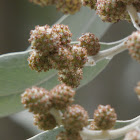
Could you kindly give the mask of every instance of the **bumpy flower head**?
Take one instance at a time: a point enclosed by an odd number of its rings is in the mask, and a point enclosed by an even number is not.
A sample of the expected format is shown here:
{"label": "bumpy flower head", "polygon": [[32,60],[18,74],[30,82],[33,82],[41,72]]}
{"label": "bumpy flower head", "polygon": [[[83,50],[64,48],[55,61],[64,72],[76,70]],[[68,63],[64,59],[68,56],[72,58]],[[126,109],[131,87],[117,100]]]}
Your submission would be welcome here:
{"label": "bumpy flower head", "polygon": [[92,121],[91,123],[90,121],[89,129],[92,130],[98,130],[100,129],[96,126],[94,121]]}
{"label": "bumpy flower head", "polygon": [[99,51],[100,50],[100,46],[98,38],[96,37],[95,36],[93,33],[87,33],[83,34],[79,39],[80,43],[80,46],[86,48],[87,52],[87,54],[93,56],[91,55],[96,55]]}
{"label": "bumpy flower head", "polygon": [[94,122],[98,129],[105,130],[111,129],[115,124],[117,117],[117,116],[114,109],[113,108],[112,109],[110,105],[102,106],[104,105],[99,105],[97,110],[95,110],[94,115]]}
{"label": "bumpy flower head", "polygon": [[78,69],[71,70],[65,69],[58,72],[58,74],[59,78],[58,76],[59,82],[60,80],[63,84],[64,83],[69,86],[73,88],[75,88],[79,86],[80,84],[81,79],[82,81],[83,75],[82,69],[78,68]]}
{"label": "bumpy flower head", "polygon": [[137,93],[139,100],[140,98],[140,81],[135,89],[136,94]]}
{"label": "bumpy flower head", "polygon": [[74,133],[69,133],[69,131],[67,132],[60,132],[58,136],[57,135],[56,140],[82,140],[82,139],[79,133],[78,132]]}
{"label": "bumpy flower head", "polygon": [[47,113],[51,107],[51,105],[52,105],[50,100],[51,98],[51,96],[49,92],[43,88],[33,87],[30,89],[26,89],[24,93],[21,96],[21,101],[23,105],[24,103],[24,107],[29,109],[29,111],[35,113],[33,114],[38,114]]}
{"label": "bumpy flower head", "polygon": [[140,62],[140,31],[136,31],[138,32],[134,32],[128,39],[125,43],[125,46],[128,48],[129,52],[129,53],[132,57],[133,58],[139,62]]}
{"label": "bumpy flower head", "polygon": [[88,114],[84,109],[84,108],[78,105],[71,105],[73,106],[68,106],[68,108],[66,110],[64,114],[64,122],[63,120],[64,127],[67,131],[76,132],[81,131],[83,128],[84,127],[88,125]]}
{"label": "bumpy flower head", "polygon": [[41,6],[44,6],[51,5],[55,4],[55,0],[29,0],[29,1]]}
{"label": "bumpy flower head", "polygon": [[58,33],[53,32],[51,28],[50,29],[48,25],[44,25],[46,26],[37,26],[34,28],[36,29],[31,31],[31,35],[29,41],[31,43],[32,49],[36,49],[34,50],[43,52],[44,56],[45,54],[48,55],[50,53],[57,52],[58,49],[60,44],[60,37],[56,34]]}
{"label": "bumpy flower head", "polygon": [[73,58],[72,63],[74,68],[83,68],[84,65],[87,61],[87,50],[85,48],[81,47],[78,45],[74,45],[70,47],[72,48],[70,50],[73,56]]}
{"label": "bumpy flower head", "polygon": [[66,84],[61,84],[59,85],[58,85],[51,90],[50,92],[52,96],[52,101],[53,107],[60,110],[64,109],[74,101],[73,96],[74,98],[75,92],[71,87],[64,85]]}
{"label": "bumpy flower head", "polygon": [[61,11],[65,14],[74,14],[79,11],[82,5],[81,0],[58,0],[56,3],[56,5],[57,9]]}
{"label": "bumpy flower head", "polygon": [[95,9],[96,11],[96,6],[97,0],[82,0],[82,2],[83,6],[87,6],[91,8],[91,9]]}
{"label": "bumpy flower head", "polygon": [[52,27],[52,31],[56,33],[60,36],[61,45],[66,45],[71,42],[72,33],[71,32],[69,29],[70,28],[66,25],[61,24],[57,24]]}
{"label": "bumpy flower head", "polygon": [[140,13],[140,1],[136,1],[138,2],[134,2],[133,5],[136,9],[138,13],[139,11]]}
{"label": "bumpy flower head", "polygon": [[56,65],[54,67],[59,70],[62,70],[68,68],[68,64],[69,65],[72,63],[73,57],[71,53],[68,48],[61,46],[58,51],[58,53],[54,54],[52,58],[52,60],[56,63],[52,63]]}
{"label": "bumpy flower head", "polygon": [[123,3],[123,2],[115,0],[98,0],[97,3],[97,13],[101,18],[103,21],[108,22],[113,22],[111,23],[118,22],[120,20],[126,19],[125,18],[126,14],[125,16],[126,8],[126,4]]}
{"label": "bumpy flower head", "polygon": [[45,71],[45,72],[49,70],[50,69],[54,68],[54,66],[55,62],[50,58],[48,56],[42,55],[44,54],[36,51],[32,51],[30,54],[29,58],[28,59],[29,66],[32,70],[36,70],[38,72]]}
{"label": "bumpy flower head", "polygon": [[140,130],[133,130],[129,132],[128,132],[125,137],[124,140],[140,140]]}
{"label": "bumpy flower head", "polygon": [[49,130],[54,128],[54,126],[55,128],[57,124],[55,118],[52,116],[54,115],[52,115],[48,113],[49,114],[40,114],[34,115],[34,124],[38,126],[39,129],[44,130]]}

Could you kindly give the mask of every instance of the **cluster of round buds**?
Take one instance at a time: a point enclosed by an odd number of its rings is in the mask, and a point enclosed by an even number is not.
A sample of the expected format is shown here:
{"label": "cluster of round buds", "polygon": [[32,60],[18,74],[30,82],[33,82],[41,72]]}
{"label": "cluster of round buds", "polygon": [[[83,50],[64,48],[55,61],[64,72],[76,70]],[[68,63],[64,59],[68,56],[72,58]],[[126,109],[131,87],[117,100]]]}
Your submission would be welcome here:
{"label": "cluster of round buds", "polygon": [[100,46],[98,38],[96,37],[95,36],[93,33],[84,33],[86,34],[82,34],[82,36],[78,39],[80,42],[80,46],[86,48],[88,56],[89,55],[90,56],[95,55],[99,52],[100,48]]}
{"label": "cluster of round buds", "polygon": [[138,82],[138,84],[136,88],[135,89],[136,94],[137,93],[139,100],[140,98],[140,82]]}
{"label": "cluster of round buds", "polygon": [[56,0],[29,0],[29,1],[41,6],[44,6],[56,4],[55,3]]}
{"label": "cluster of round buds", "polygon": [[82,5],[82,4],[81,0],[58,0],[56,3],[56,8],[65,14],[74,14],[79,11]]}
{"label": "cluster of round buds", "polygon": [[50,93],[48,93],[50,92],[46,90],[43,88],[33,87],[30,89],[26,89],[24,93],[21,96],[21,101],[23,105],[24,103],[24,107],[29,109],[29,111],[35,113],[33,114],[38,114],[47,113],[51,107],[52,106],[51,99],[52,97]]}
{"label": "cluster of round buds", "polygon": [[96,4],[97,8],[97,13],[103,21],[110,22],[119,22],[117,21],[121,20],[125,19],[126,15],[126,3],[125,5],[122,1],[114,0],[98,0]]}
{"label": "cluster of round buds", "polygon": [[64,83],[69,86],[73,88],[75,88],[79,86],[80,82],[81,81],[83,77],[83,73],[82,69],[78,68],[78,69],[69,70],[65,69],[58,72],[58,74],[59,78],[58,76],[59,82],[60,80],[63,84]]}
{"label": "cluster of round buds", "polygon": [[132,57],[133,58],[139,62],[140,62],[140,31],[136,31],[138,32],[134,32],[128,39],[125,43],[125,45],[128,49],[130,54]]}
{"label": "cluster of round buds", "polygon": [[64,114],[64,118],[65,118],[63,121],[64,127],[66,130],[67,131],[72,133],[74,132],[78,132],[82,130],[83,128],[84,127],[88,125],[88,114],[84,109],[84,108],[78,105],[71,105],[73,106],[68,106]]}
{"label": "cluster of round buds", "polygon": [[73,91],[71,87],[65,85],[65,84],[62,84],[58,85],[51,90],[50,92],[52,96],[51,103],[52,101],[53,107],[54,108],[59,110],[63,110],[64,109],[74,101],[74,98],[73,98],[75,94],[75,93],[74,89]]}
{"label": "cluster of round buds", "polygon": [[125,136],[124,140],[139,140],[140,138],[140,130],[133,130],[129,132],[125,135]]}
{"label": "cluster of round buds", "polygon": [[74,132],[76,133],[66,132],[68,131],[64,132],[60,132],[58,136],[57,135],[56,140],[82,140],[81,136],[80,136],[79,132]]}
{"label": "cluster of round buds", "polygon": [[82,0],[82,2],[83,6],[87,6],[91,8],[91,9],[95,9],[96,11],[96,6],[97,0]]}
{"label": "cluster of round buds", "polygon": [[38,114],[34,115],[34,124],[38,126],[39,129],[44,130],[49,130],[55,128],[57,125],[55,118],[53,117],[54,116],[49,113],[46,114]]}
{"label": "cluster of round buds", "polygon": [[99,105],[97,110],[95,110],[94,115],[94,124],[96,127],[94,128],[101,130],[107,130],[112,128],[115,124],[117,117],[117,116],[114,109],[113,108],[112,109],[110,105],[102,106],[104,105]]}

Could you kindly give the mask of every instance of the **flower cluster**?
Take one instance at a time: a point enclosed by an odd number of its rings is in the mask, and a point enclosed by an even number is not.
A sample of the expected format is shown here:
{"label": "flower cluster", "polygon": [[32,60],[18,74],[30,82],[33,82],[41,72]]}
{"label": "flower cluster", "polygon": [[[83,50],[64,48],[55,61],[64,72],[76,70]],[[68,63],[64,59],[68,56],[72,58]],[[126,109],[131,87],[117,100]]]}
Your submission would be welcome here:
{"label": "flower cluster", "polygon": [[140,62],[140,31],[137,31],[133,33],[132,34],[125,43],[125,46],[128,48],[129,52],[129,53],[132,57],[133,58],[137,61]]}
{"label": "flower cluster", "polygon": [[81,42],[78,44],[71,45],[71,40],[72,34],[69,29],[68,26],[61,24],[55,24],[51,29],[48,25],[42,26],[37,26],[34,28],[36,29],[31,31],[31,35],[29,41],[31,43],[31,47],[33,50],[30,54],[29,58],[28,59],[29,66],[32,70],[36,70],[37,72],[48,71],[51,69],[55,69],[59,71],[58,72],[60,82],[65,83],[65,84],[74,88],[78,87],[83,77],[83,74],[82,69],[88,60],[87,56],[95,55],[99,52],[100,48],[99,40],[98,39],[94,34],[90,33],[86,33],[82,35],[78,40]]}
{"label": "flower cluster", "polygon": [[94,115],[94,120],[95,121],[91,122],[90,127],[90,129],[95,130],[106,130],[110,129],[114,126],[116,122],[117,116],[114,109],[113,108],[112,109],[110,105],[102,106],[104,105],[99,105],[97,110],[95,110]]}
{"label": "flower cluster", "polygon": [[54,117],[51,113],[51,109],[61,110],[65,110],[73,101],[74,100],[73,98],[75,94],[71,87],[64,85],[66,84],[60,84],[62,85],[58,85],[55,87],[50,91],[48,91],[43,88],[33,87],[30,89],[26,89],[26,91],[22,94],[21,99],[22,104],[24,104],[24,107],[29,109],[29,111],[34,113],[34,124],[39,126],[38,127],[41,129],[46,130],[54,128],[57,124],[57,122]]}
{"label": "flower cluster", "polygon": [[97,13],[103,21],[108,22],[113,22],[111,23],[118,22],[120,20],[126,20],[130,21],[130,18],[127,11],[127,5],[133,5],[136,9],[138,12],[140,9],[138,5],[140,5],[140,2],[137,0],[98,0],[96,4],[97,9]]}
{"label": "flower cluster", "polygon": [[91,8],[91,9],[95,9],[96,11],[96,6],[97,0],[82,0],[82,2],[83,6],[87,6]]}

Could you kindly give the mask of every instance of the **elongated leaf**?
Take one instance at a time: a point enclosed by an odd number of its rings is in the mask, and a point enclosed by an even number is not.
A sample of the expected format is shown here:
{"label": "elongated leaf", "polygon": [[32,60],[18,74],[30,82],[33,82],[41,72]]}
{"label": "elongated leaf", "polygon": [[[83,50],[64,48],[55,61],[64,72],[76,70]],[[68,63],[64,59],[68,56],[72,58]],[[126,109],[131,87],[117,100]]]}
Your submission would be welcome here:
{"label": "elongated leaf", "polygon": [[[57,79],[56,71],[52,70],[48,72],[44,72],[38,73],[29,69],[27,59],[29,55],[29,51],[25,51],[25,52],[12,53],[0,56],[0,71],[1,75],[0,80],[0,117],[4,116],[23,110],[23,108],[20,102],[20,96],[24,91],[26,88],[30,88],[32,86],[40,86],[45,88],[49,90],[59,83]],[[81,35],[81,33],[88,31],[95,33],[98,37],[102,38],[101,37],[109,27],[111,25],[109,24],[104,23],[94,14],[95,12],[90,10],[87,8],[83,8],[80,12],[75,15],[71,16],[70,16],[63,21],[63,24],[68,24],[73,34],[73,40],[76,40],[77,37]],[[81,87],[89,82],[101,72],[105,67],[108,64],[109,60],[102,60],[94,67],[85,67],[83,71],[84,71],[84,77],[82,81],[81,82]]]}

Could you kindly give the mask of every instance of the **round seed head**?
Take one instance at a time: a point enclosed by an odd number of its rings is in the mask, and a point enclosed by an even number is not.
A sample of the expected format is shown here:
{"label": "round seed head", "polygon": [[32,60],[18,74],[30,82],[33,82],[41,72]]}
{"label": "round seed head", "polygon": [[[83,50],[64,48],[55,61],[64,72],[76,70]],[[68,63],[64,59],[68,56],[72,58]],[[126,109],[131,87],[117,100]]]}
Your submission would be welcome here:
{"label": "round seed head", "polygon": [[103,130],[107,130],[112,128],[115,124],[117,117],[117,116],[114,109],[113,108],[112,109],[110,105],[102,106],[104,105],[99,105],[97,110],[95,110],[94,115],[94,123],[98,129]]}
{"label": "round seed head", "polygon": [[67,131],[71,131],[72,133],[74,132],[78,132],[82,130],[83,128],[84,127],[88,125],[88,114],[84,109],[84,108],[78,105],[71,105],[73,106],[68,106],[64,114],[64,119],[63,121],[64,127]]}
{"label": "round seed head", "polygon": [[38,5],[43,6],[51,5],[55,4],[55,0],[28,0],[31,2]]}
{"label": "round seed head", "polygon": [[132,34],[125,43],[125,46],[128,48],[129,52],[129,53],[133,59],[134,58],[136,61],[140,62],[140,31],[139,31],[132,33]]}
{"label": "round seed head", "polygon": [[30,34],[31,34],[29,41],[30,42],[32,47],[30,48],[37,50],[35,51],[39,51],[43,52],[44,55],[48,55],[49,53],[53,53],[58,51],[60,43],[60,37],[56,34],[58,33],[53,32],[51,28],[50,29],[48,25],[44,25],[46,26],[36,26],[34,31],[33,29]]}
{"label": "round seed head", "polygon": [[52,31],[55,32],[59,37],[60,35],[60,39],[61,45],[64,45],[62,46],[66,45],[71,42],[72,33],[71,32],[69,29],[70,28],[66,25],[61,24],[57,24],[52,27]]}
{"label": "round seed head", "polygon": [[34,125],[37,125],[39,129],[44,130],[49,130],[55,128],[57,124],[55,118],[52,116],[54,115],[52,115],[48,113],[49,114],[38,114],[34,115]]}
{"label": "round seed head", "polygon": [[64,83],[69,86],[73,88],[75,88],[79,86],[80,84],[81,79],[82,81],[83,75],[82,69],[78,68],[78,69],[71,70],[65,69],[58,72],[58,74],[59,78],[58,76],[59,82],[60,80],[63,84]]}
{"label": "round seed head", "polygon": [[51,100],[50,102],[51,98],[51,94],[46,90],[43,88],[33,87],[30,89],[26,89],[24,93],[21,96],[21,101],[24,106],[24,107],[29,109],[29,112],[33,112],[35,114],[42,114],[47,113],[50,109],[52,105]]}
{"label": "round seed head", "polygon": [[84,65],[87,61],[87,50],[85,48],[81,47],[78,45],[74,45],[70,47],[72,48],[70,50],[73,56],[73,58],[72,62],[73,68],[83,68]]}
{"label": "round seed head", "polygon": [[91,55],[96,55],[99,51],[100,50],[100,46],[98,38],[96,37],[95,36],[93,33],[87,33],[83,34],[79,39],[80,43],[80,46],[86,48],[87,52],[87,54],[93,56]]}
{"label": "round seed head", "polygon": [[140,98],[140,82],[138,82],[138,84],[136,88],[135,89],[136,94],[137,93],[139,100]]}
{"label": "round seed head", "polygon": [[97,8],[97,13],[103,21],[108,22],[113,22],[111,23],[118,22],[120,20],[126,19],[125,18],[126,4],[124,4],[124,3],[120,1],[108,0],[98,0],[96,4]]}
{"label": "round seed head", "polygon": [[97,0],[82,0],[82,2],[83,6],[87,6],[91,8],[91,9],[95,9],[96,11],[96,6]]}
{"label": "round seed head", "polygon": [[140,130],[133,130],[129,132],[128,132],[125,137],[124,140],[139,140],[140,138]]}
{"label": "round seed head", "polygon": [[65,85],[65,84],[62,84],[58,85],[51,90],[50,92],[52,96],[52,103],[54,108],[57,109],[62,110],[64,109],[74,101],[74,98],[73,98],[75,94],[75,91],[70,87]]}
{"label": "round seed head", "polygon": [[82,4],[81,0],[58,0],[60,1],[56,2],[56,6],[58,10],[59,10],[65,14],[74,14],[79,11],[82,5]]}
{"label": "round seed head", "polygon": [[30,54],[29,58],[28,59],[29,67],[33,70],[37,71],[38,72],[44,71],[44,72],[48,71],[53,68],[54,68],[55,63],[50,57],[43,55],[44,54],[36,51],[32,51]]}

